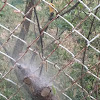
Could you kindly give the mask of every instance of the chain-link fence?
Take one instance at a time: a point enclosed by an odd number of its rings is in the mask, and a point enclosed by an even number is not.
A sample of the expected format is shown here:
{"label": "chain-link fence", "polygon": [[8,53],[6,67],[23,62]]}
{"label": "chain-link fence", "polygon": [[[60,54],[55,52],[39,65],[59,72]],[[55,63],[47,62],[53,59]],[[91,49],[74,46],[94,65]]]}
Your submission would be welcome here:
{"label": "chain-link fence", "polygon": [[[32,0],[23,1],[11,0],[2,0],[0,3],[0,39],[0,70],[0,100],[41,100],[57,100],[100,100],[100,12],[100,7],[99,0],[92,0],[88,1],[84,0],[57,0],[59,1],[40,0],[36,1]],[[25,13],[23,12],[25,8]]]}

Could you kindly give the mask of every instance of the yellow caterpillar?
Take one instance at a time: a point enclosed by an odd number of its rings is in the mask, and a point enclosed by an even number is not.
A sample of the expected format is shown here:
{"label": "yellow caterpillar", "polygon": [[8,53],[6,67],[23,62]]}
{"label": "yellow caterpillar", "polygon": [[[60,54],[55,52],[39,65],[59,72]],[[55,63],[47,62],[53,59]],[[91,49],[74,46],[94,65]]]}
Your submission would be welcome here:
{"label": "yellow caterpillar", "polygon": [[[51,4],[49,5],[49,11],[50,11],[50,13],[54,12],[54,8],[52,8],[51,6],[55,7],[55,5],[53,3],[48,3]],[[52,5],[50,6],[50,5]]]}

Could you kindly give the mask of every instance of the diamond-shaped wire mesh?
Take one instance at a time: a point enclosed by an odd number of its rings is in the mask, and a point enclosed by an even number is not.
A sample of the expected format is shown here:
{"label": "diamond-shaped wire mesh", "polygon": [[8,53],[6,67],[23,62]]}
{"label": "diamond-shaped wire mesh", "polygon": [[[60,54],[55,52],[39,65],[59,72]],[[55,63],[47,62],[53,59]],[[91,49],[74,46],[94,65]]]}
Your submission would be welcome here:
{"label": "diamond-shaped wire mesh", "polygon": [[[47,85],[46,86],[51,86],[54,96],[55,94],[58,100],[99,100],[100,98],[100,39],[100,4],[99,0],[92,0],[88,1],[84,0],[61,0],[55,1],[51,0],[37,0],[39,1],[29,0],[23,1],[17,0],[2,0],[0,3],[0,100],[33,100],[32,97],[27,94],[27,89],[25,90],[25,86],[26,81],[24,81],[25,77],[35,75],[41,79],[42,83]],[[37,82],[37,85],[41,84]],[[23,12],[25,8],[25,13]],[[41,72],[42,66],[43,68]],[[45,99],[48,100],[50,99]]]}

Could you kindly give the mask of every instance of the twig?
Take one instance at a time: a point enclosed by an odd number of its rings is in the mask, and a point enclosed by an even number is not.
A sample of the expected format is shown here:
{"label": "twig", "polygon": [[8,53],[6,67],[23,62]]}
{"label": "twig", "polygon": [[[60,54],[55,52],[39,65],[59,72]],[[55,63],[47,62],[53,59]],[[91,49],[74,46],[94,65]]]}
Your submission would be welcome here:
{"label": "twig", "polygon": [[5,0],[4,3],[4,4],[0,9],[1,12],[6,5],[7,1],[7,0]]}
{"label": "twig", "polygon": [[[91,24],[89,33],[88,34],[87,38],[89,41],[89,38],[92,33],[91,30],[92,32],[92,28],[94,23],[95,17],[93,17]],[[86,54],[86,50],[88,49],[85,49],[85,51],[83,53],[82,63],[84,64]],[[84,89],[83,83],[84,84],[82,77],[81,79],[81,85]],[[81,71],[81,77],[83,74],[83,67],[84,69],[83,65]],[[85,41],[85,48],[87,46],[87,41]],[[96,15],[98,11],[98,9],[96,9],[95,14]],[[85,95],[83,91],[84,97]],[[87,100],[86,97],[85,99]]]}

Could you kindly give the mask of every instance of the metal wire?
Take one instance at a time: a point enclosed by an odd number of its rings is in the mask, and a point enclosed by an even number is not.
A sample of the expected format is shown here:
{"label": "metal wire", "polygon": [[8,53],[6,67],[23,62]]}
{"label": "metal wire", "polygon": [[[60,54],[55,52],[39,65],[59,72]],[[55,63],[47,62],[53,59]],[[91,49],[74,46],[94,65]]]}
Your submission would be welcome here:
{"label": "metal wire", "polygon": [[[80,32],[79,31],[77,28],[77,25],[79,26],[80,25],[88,19],[81,20],[83,21],[81,22],[80,20],[80,23],[75,26],[69,21],[67,19],[60,15],[59,11],[47,1],[45,0],[41,0],[45,5],[49,5],[50,6],[54,9],[57,14],[52,20],[43,27],[41,25],[42,33],[36,39],[32,40],[30,44],[29,44],[24,40],[19,37],[18,37],[15,35],[14,34],[23,23],[26,20],[30,22],[30,23],[35,25],[36,27],[37,25],[37,23],[36,23],[30,19],[28,19],[26,15],[32,10],[32,8],[25,14],[18,8],[17,8],[11,4],[6,1],[6,6],[4,2],[4,6],[5,5],[1,11],[7,6],[8,6],[13,9],[18,11],[22,16],[24,16],[23,20],[12,30],[8,29],[7,26],[5,26],[0,23],[0,27],[5,30],[10,34],[5,42],[2,44],[0,49],[1,49],[5,47],[9,40],[11,40],[11,37],[13,37],[19,40],[27,46],[27,47],[24,53],[16,60],[4,52],[3,52],[0,50],[0,54],[8,58],[13,61],[14,61],[14,66],[11,68],[4,74],[0,73],[1,77],[1,81],[0,84],[1,84],[3,79],[13,84],[18,87],[20,87],[17,83],[7,78],[6,78],[10,72],[14,69],[15,69],[16,65],[20,65],[19,62],[29,51],[34,52],[38,55],[43,62],[40,63],[40,64],[44,62],[45,61],[49,64],[53,66],[54,66],[55,70],[56,68],[58,69],[57,73],[53,76],[49,82],[55,81],[54,80],[58,77],[60,73],[64,73],[64,75],[70,79],[73,83],[74,84],[70,84],[70,86],[63,90],[58,89],[58,87],[56,87],[57,90],[67,98],[70,100],[72,100],[73,99],[64,92],[66,91],[74,85],[78,86],[81,89],[87,94],[87,97],[89,97],[94,100],[96,100],[97,99],[93,96],[77,82],[80,78],[77,78],[76,80],[64,71],[67,67],[72,65],[72,64],[76,62],[81,65],[85,68],[86,72],[87,75],[91,75],[93,77],[97,80],[100,81],[100,77],[91,71],[92,69],[92,67],[90,68],[86,65],[80,60],[76,57],[82,53],[83,53],[86,48],[91,47],[95,52],[100,54],[100,50],[94,47],[92,44],[95,40],[100,38],[100,34],[99,33],[94,36],[91,40],[87,39],[87,37]],[[35,51],[32,47],[37,41],[40,37],[40,36],[44,34],[50,38],[56,41],[57,40],[54,36],[47,32],[45,32],[45,28],[51,23],[57,19],[57,18],[62,20],[71,27],[71,35],[77,33],[78,36],[86,41],[87,44],[86,47],[81,50],[76,54],[75,54],[67,48],[61,44],[65,41],[59,41],[61,42],[57,43],[56,44],[57,47],[53,50],[47,56],[43,56],[42,58],[41,54],[37,51]],[[50,58],[55,51],[56,53],[57,48],[61,48],[66,51],[66,53],[70,54],[72,56],[72,60],[67,64],[61,67],[60,67],[51,60],[50,59]],[[83,1],[79,0],[78,1],[88,10],[85,12],[88,16],[89,17],[95,17],[96,20],[100,22],[100,18],[96,15],[95,16],[94,11],[98,9],[100,6],[100,4],[93,8],[92,9],[87,6]],[[6,96],[1,93],[0,92],[0,97],[1,95],[4,99],[8,100],[9,99]],[[67,35],[63,38],[66,40],[67,39],[69,35]],[[73,0],[69,2],[69,5],[73,2]],[[15,94],[10,96],[11,98],[9,100],[15,95]],[[33,7],[33,8],[37,6],[38,4],[37,5]],[[98,65],[100,62],[98,63],[97,61]],[[19,92],[18,90],[17,94]],[[68,5],[67,6],[64,7],[67,7]],[[63,11],[62,9],[61,11]],[[49,61],[48,59],[49,57]],[[81,78],[83,78],[82,76]]]}

